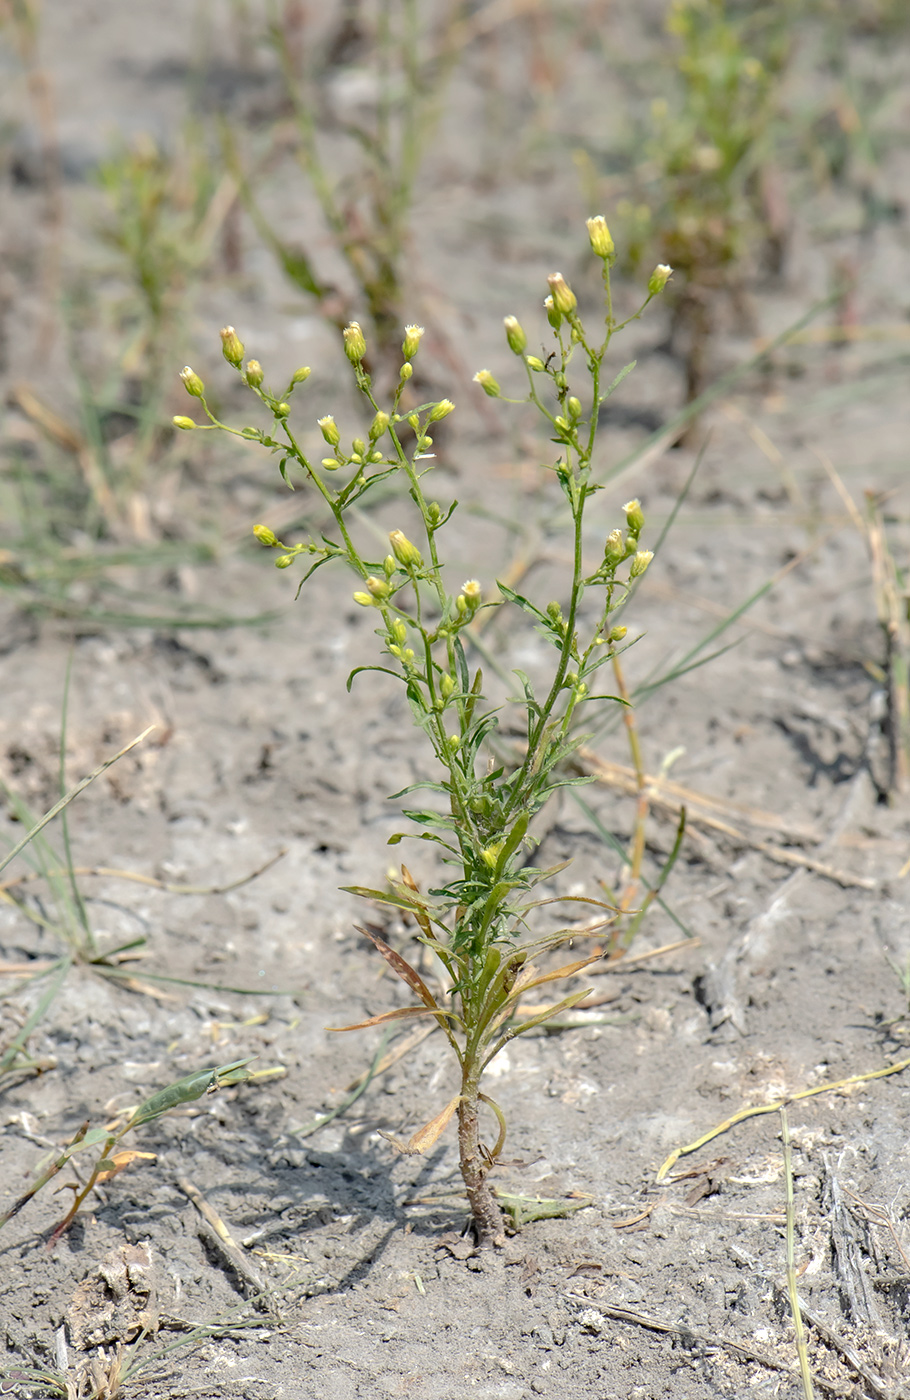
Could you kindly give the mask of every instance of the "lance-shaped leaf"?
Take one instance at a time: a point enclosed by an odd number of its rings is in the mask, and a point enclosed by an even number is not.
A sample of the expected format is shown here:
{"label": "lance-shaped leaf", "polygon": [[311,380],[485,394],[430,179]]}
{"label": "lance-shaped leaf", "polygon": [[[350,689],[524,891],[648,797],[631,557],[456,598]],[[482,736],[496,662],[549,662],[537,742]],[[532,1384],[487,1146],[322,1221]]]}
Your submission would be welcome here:
{"label": "lance-shaped leaf", "polygon": [[338,1033],[369,1028],[378,1025],[399,1020],[430,1016],[452,1016],[455,1020],[454,1014],[446,1012],[440,1008],[432,1008],[425,1006],[412,1006],[388,1011],[369,1018],[361,1022],[341,1027],[325,1027],[329,1032]]}
{"label": "lance-shaped leaf", "polygon": [[137,1160],[144,1160],[155,1161],[157,1154],[125,1149],[102,1161],[99,1165],[100,1169],[95,1179],[97,1184],[102,1184],[112,1179]]}
{"label": "lance-shaped leaf", "polygon": [[245,1068],[255,1057],[249,1057],[221,1066],[203,1069],[181,1079],[154,1094],[140,1105],[129,1122],[128,1128],[133,1128],[153,1120],[181,1104],[193,1101],[205,1094],[241,1081],[250,1077]]}
{"label": "lance-shaped leaf", "polygon": [[436,1012],[442,1011],[432,994],[417,971],[399,954],[387,944],[380,937],[360,925],[354,926],[371,941],[393,970],[421,999],[425,1006]]}
{"label": "lance-shaped leaf", "polygon": [[388,1133],[381,1134],[400,1152],[407,1155],[423,1154],[435,1143],[448,1124],[463,1097],[459,1094],[435,1117],[414,1133],[406,1144]]}
{"label": "lance-shaped leaf", "polygon": [[591,993],[590,987],[571,995],[517,1026],[507,1031],[499,1038],[485,1058],[482,1067],[482,1071],[510,1041],[518,1036],[523,1034],[557,1015],[562,1011],[570,1009]]}
{"label": "lance-shaped leaf", "polygon": [[[599,951],[587,957],[562,966],[547,973],[525,980],[519,976],[509,998],[510,1003],[514,1004],[515,1000],[529,990],[547,983],[570,976],[594,963],[603,959],[603,952]],[[528,968],[529,973],[536,969]]]}

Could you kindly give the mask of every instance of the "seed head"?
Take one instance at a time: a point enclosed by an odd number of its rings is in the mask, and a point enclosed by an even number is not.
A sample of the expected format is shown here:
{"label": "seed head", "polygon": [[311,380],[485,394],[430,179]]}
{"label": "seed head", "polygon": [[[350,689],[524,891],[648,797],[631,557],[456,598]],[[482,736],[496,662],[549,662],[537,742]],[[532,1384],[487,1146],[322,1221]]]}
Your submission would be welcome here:
{"label": "seed head", "polygon": [[188,393],[193,397],[202,398],[205,391],[204,384],[200,377],[188,365],[180,373],[180,377]]}
{"label": "seed head", "polygon": [[352,364],[359,365],[366,354],[366,344],[364,335],[360,324],[354,320],[343,331],[345,353]]}
{"label": "seed head", "polygon": [[673,271],[671,267],[665,264],[659,264],[654,270],[648,282],[648,291],[650,295],[654,296],[658,294],[663,290]]}
{"label": "seed head", "polygon": [[220,331],[224,357],[232,366],[239,368],[243,358],[244,348],[233,326],[227,326]]}
{"label": "seed head", "polygon": [[421,340],[424,334],[424,328],[416,325],[410,325],[405,327],[405,338],[402,345],[402,352],[406,361],[410,361],[415,356],[419,349]]}
{"label": "seed head", "polygon": [[501,397],[500,386],[490,371],[485,369],[477,372],[473,377],[474,381],[480,385],[488,396],[495,398]]}
{"label": "seed head", "polygon": [[318,420],[317,421],[325,441],[333,448],[338,446],[340,442],[340,433],[334,419],[330,414]]}
{"label": "seed head", "polygon": [[504,326],[509,347],[515,355],[521,355],[527,346],[527,336],[517,319],[513,316],[509,316],[504,319]]}
{"label": "seed head", "polygon": [[615,258],[615,246],[604,216],[600,215],[589,218],[586,223],[592,250],[596,255],[606,261]]}
{"label": "seed head", "polygon": [[563,316],[567,316],[574,312],[577,306],[577,299],[561,273],[550,274],[547,279],[553,301],[553,308]]}
{"label": "seed head", "polygon": [[612,567],[620,563],[625,556],[625,543],[622,533],[619,529],[614,529],[606,539],[604,552],[606,565]]}
{"label": "seed head", "polygon": [[637,540],[644,525],[644,517],[639,499],[634,499],[623,506],[629,531]]}

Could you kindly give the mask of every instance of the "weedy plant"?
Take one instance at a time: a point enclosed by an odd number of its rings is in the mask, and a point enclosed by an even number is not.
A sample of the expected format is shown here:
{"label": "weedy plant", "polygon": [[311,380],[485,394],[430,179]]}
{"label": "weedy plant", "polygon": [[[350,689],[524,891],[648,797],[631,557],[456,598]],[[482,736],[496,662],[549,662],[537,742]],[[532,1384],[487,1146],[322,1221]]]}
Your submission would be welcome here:
{"label": "weedy plant", "polygon": [[[280,455],[280,473],[300,472],[331,515],[335,530],[287,547],[263,524],[253,531],[264,546],[279,551],[278,568],[306,565],[301,586],[325,563],[342,560],[359,580],[353,599],[374,615],[382,662],[357,666],[347,685],[362,671],[382,671],[402,681],[416,727],[424,733],[438,765],[439,779],[414,784],[396,797],[421,788],[437,794],[442,806],[405,811],[453,872],[438,888],[422,891],[407,870],[387,890],[353,887],[355,893],[408,912],[444,970],[447,991],[437,996],[415,968],[373,932],[366,935],[416,997],[416,1004],[379,1015],[347,1030],[418,1017],[435,1018],[460,1067],[460,1091],[409,1142],[410,1151],[424,1151],[457,1117],[461,1169],[479,1240],[488,1244],[503,1233],[502,1209],[488,1178],[506,1142],[504,1111],[481,1089],[485,1069],[510,1041],[575,1005],[589,990],[575,991],[544,1011],[521,1020],[518,1003],[533,989],[580,972],[602,952],[541,972],[540,959],[580,935],[577,926],[536,937],[527,924],[534,910],[561,899],[530,894],[564,866],[543,870],[528,863],[531,821],[558,787],[590,781],[566,766],[582,742],[578,722],[594,705],[629,703],[598,688],[601,671],[620,651],[627,630],[616,617],[653,555],[639,545],[645,519],[637,499],[624,506],[625,524],[609,531],[597,563],[584,559],[585,514],[598,487],[596,451],[600,408],[632,366],[605,384],[605,361],[614,336],[664,289],[672,269],[658,265],[639,309],[623,323],[614,317],[610,281],[616,250],[603,217],[588,220],[591,247],[603,271],[604,319],[595,332],[583,322],[574,293],[561,274],[550,275],[546,308],[554,349],[544,356],[528,353],[526,332],[513,316],[505,320],[505,336],[527,379],[526,399],[540,415],[557,447],[548,467],[564,496],[570,520],[571,560],[562,601],[534,601],[499,582],[499,600],[523,612],[552,649],[549,677],[542,686],[517,670],[518,694],[513,700],[525,738],[520,755],[485,758],[500,717],[483,699],[483,673],[469,664],[471,626],[483,608],[495,605],[475,578],[453,591],[446,580],[439,544],[458,502],[442,505],[427,496],[426,477],[433,467],[432,432],[455,408],[447,398],[403,412],[402,399],[421,342],[421,327],[406,327],[397,389],[388,408],[381,407],[364,364],[368,346],[356,322],[344,330],[344,349],[372,417],[367,430],[347,447],[332,416],[317,420],[330,454],[314,461],[304,450],[291,423],[291,395],[310,373],[301,368],[281,394],[267,388],[259,361],[244,361],[244,348],[233,328],[222,330],[224,356],[272,417],[271,429],[228,427],[209,410],[201,378],[187,366],[182,380],[209,420],[206,426],[180,415],[176,426],[237,433]],[[405,487],[422,525],[419,545],[397,528],[389,532],[389,554],[377,561],[359,544],[359,505],[392,476]],[[482,369],[474,378],[488,396],[504,397],[492,373]],[[604,928],[617,912],[606,902],[586,898]],[[491,1146],[481,1137],[480,1110],[488,1109],[496,1125]]]}
{"label": "weedy plant", "polygon": [[[428,25],[416,0],[395,4],[380,0],[371,34],[359,6],[347,7],[341,29],[322,47],[299,43],[288,12],[279,17],[277,6],[270,6],[269,43],[277,56],[294,120],[294,153],[331,238],[345,264],[371,340],[371,369],[376,373],[393,368],[405,302],[405,272],[410,244],[410,217],[422,158],[435,125],[447,79],[457,56],[457,34],[446,14],[440,27]],[[309,249],[288,243],[268,218],[246,174],[234,132],[226,123],[222,128],[222,146],[249,216],[291,283],[318,302],[322,314],[341,329],[353,310],[349,293],[334,286]],[[346,94],[342,83],[332,96],[324,80],[350,49],[364,52],[360,71],[365,87],[356,98]],[[325,113],[334,109],[334,120],[327,122]]]}
{"label": "weedy plant", "polygon": [[97,1154],[86,1182],[73,1190],[73,1201],[63,1220],[55,1227],[50,1242],[54,1244],[68,1228],[83,1203],[95,1186],[112,1179],[138,1159],[151,1159],[155,1155],[118,1147],[122,1139],[135,1129],[152,1122],[180,1106],[252,1077],[247,1067],[253,1060],[249,1058],[196,1071],[150,1096],[118,1122],[91,1129],[86,1121],[60,1152],[53,1152],[36,1167],[37,1177],[30,1188],[0,1218],[0,1229],[65,1167],[76,1153],[97,1148]]}
{"label": "weedy plant", "polygon": [[677,47],[673,64],[676,98],[657,98],[651,105],[651,133],[644,143],[647,158],[637,171],[635,195],[616,206],[628,238],[628,260],[633,268],[655,257],[672,264],[678,276],[672,299],[672,341],[685,366],[687,404],[698,398],[707,386],[707,353],[721,298],[731,301],[740,320],[748,319],[743,290],[746,278],[754,269],[756,250],[764,243],[767,261],[780,270],[787,227],[776,215],[769,185],[780,83],[788,48],[785,7],[774,5],[737,10],[724,0],[673,0],[666,26]]}

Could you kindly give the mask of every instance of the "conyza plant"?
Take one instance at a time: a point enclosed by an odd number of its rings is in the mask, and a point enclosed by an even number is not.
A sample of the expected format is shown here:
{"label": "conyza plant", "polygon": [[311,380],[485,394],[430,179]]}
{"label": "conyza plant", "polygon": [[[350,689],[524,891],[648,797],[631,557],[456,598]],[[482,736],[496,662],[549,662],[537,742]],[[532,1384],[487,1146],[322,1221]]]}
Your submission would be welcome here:
{"label": "conyza plant", "polygon": [[[263,524],[253,530],[262,544],[278,552],[278,568],[304,564],[303,584],[325,563],[341,560],[358,579],[354,600],[374,614],[381,660],[372,667],[395,675],[404,685],[414,721],[436,758],[437,777],[417,786],[441,795],[440,806],[407,814],[439,849],[450,876],[439,887],[424,893],[406,871],[386,891],[357,887],[356,892],[408,912],[444,970],[445,993],[436,994],[412,965],[374,934],[367,935],[415,996],[415,1005],[371,1018],[364,1027],[410,1017],[435,1017],[459,1065],[461,1087],[451,1102],[411,1139],[411,1150],[427,1150],[453,1118],[457,1118],[461,1168],[478,1238],[486,1244],[503,1235],[502,1208],[488,1179],[507,1138],[503,1110],[481,1089],[485,1070],[508,1042],[579,1002],[588,990],[575,991],[544,1011],[522,1019],[518,1004],[532,989],[577,973],[602,953],[542,972],[541,959],[579,935],[576,928],[538,937],[527,930],[530,911],[553,900],[529,895],[556,872],[528,864],[530,822],[558,787],[588,780],[573,774],[568,761],[582,741],[578,720],[591,706],[626,703],[599,688],[600,671],[620,650],[627,629],[615,621],[634,580],[645,572],[653,554],[639,545],[644,520],[638,500],[627,503],[624,526],[611,529],[596,565],[583,557],[584,516],[598,485],[595,453],[600,408],[631,366],[606,385],[605,360],[613,337],[663,289],[672,270],[659,265],[634,316],[617,323],[611,297],[612,238],[602,216],[587,221],[591,246],[602,267],[605,316],[594,332],[582,320],[574,293],[561,274],[551,275],[545,305],[554,349],[543,357],[528,352],[526,334],[514,316],[505,320],[505,333],[527,379],[527,395],[557,446],[550,470],[565,498],[571,523],[571,562],[561,601],[532,601],[499,582],[497,601],[524,614],[551,646],[552,665],[545,683],[535,685],[519,670],[516,706],[524,740],[518,753],[505,758],[495,736],[499,715],[484,701],[482,672],[471,664],[471,628],[481,610],[494,605],[476,579],[451,589],[441,559],[441,540],[456,507],[431,500],[426,493],[434,425],[454,411],[447,398],[402,413],[402,396],[422,340],[419,326],[405,328],[398,387],[388,408],[380,405],[363,363],[367,345],[359,323],[344,329],[344,348],[371,417],[368,429],[347,447],[332,416],[317,420],[329,454],[315,461],[303,450],[292,423],[291,396],[310,374],[298,369],[282,394],[266,389],[262,365],[249,359],[233,327],[222,331],[223,354],[273,418],[270,429],[228,427],[209,410],[201,378],[187,367],[182,380],[209,420],[205,425],[179,415],[175,426],[233,432],[281,455],[280,472],[299,471],[330,513],[335,529],[287,547]],[[387,556],[377,559],[363,551],[360,506],[383,483],[398,476],[420,516],[420,543],[392,528]],[[499,385],[487,370],[474,377],[489,397],[501,398]],[[481,1110],[490,1115],[494,1138],[488,1145],[481,1136]],[[594,900],[605,927],[616,912]]]}

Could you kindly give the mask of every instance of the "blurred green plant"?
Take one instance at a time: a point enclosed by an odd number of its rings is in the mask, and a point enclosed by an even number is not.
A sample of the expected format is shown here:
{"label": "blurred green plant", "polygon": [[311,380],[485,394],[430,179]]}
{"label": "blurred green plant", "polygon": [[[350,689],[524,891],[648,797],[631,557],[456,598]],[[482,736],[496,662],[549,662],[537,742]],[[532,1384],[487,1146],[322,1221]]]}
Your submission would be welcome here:
{"label": "blurred green plant", "polygon": [[113,1178],[138,1159],[151,1159],[155,1155],[118,1147],[121,1142],[131,1131],[152,1122],[178,1107],[224,1088],[254,1077],[246,1068],[254,1056],[212,1068],[198,1070],[158,1091],[121,1117],[121,1121],[103,1127],[91,1128],[85,1121],[62,1150],[52,1152],[37,1165],[35,1181],[0,1218],[0,1229],[59,1173],[76,1153],[97,1149],[97,1155],[84,1185],[73,1187],[73,1201],[65,1216],[54,1229],[49,1242],[52,1246],[70,1226],[82,1204],[96,1186]]}
{"label": "blurred green plant", "polygon": [[[645,519],[638,499],[626,503],[624,525],[608,531],[599,562],[586,560],[583,542],[586,510],[598,487],[596,453],[600,409],[632,367],[605,383],[605,360],[614,336],[664,289],[672,269],[658,265],[639,309],[623,322],[614,316],[611,285],[615,248],[604,218],[588,220],[589,242],[603,274],[603,322],[595,333],[584,325],[574,293],[560,273],[551,275],[546,306],[554,347],[545,359],[527,352],[528,337],[515,317],[505,318],[506,338],[527,379],[526,400],[539,414],[557,447],[549,468],[568,506],[571,562],[562,601],[534,601],[500,581],[495,605],[472,578],[453,591],[446,582],[438,541],[457,505],[428,499],[424,481],[433,465],[433,431],[455,408],[447,398],[406,410],[401,403],[424,331],[409,325],[400,349],[398,385],[388,409],[382,407],[364,365],[368,343],[358,322],[344,328],[344,350],[372,417],[368,430],[346,446],[333,416],[317,420],[329,454],[316,462],[304,450],[291,425],[291,397],[310,372],[301,368],[280,393],[268,388],[261,363],[244,359],[244,347],[232,326],[221,331],[224,356],[271,415],[272,429],[231,428],[211,412],[201,378],[188,366],[180,377],[209,420],[205,426],[182,414],[173,421],[180,428],[236,433],[280,456],[279,471],[290,486],[289,469],[299,471],[331,513],[335,531],[288,547],[264,524],[254,529],[262,545],[279,551],[278,568],[306,564],[301,586],[328,561],[342,560],[359,580],[353,599],[375,616],[383,663],[355,667],[347,686],[363,671],[390,673],[404,685],[414,724],[424,733],[436,758],[441,778],[407,787],[398,797],[423,789],[435,794],[439,805],[405,810],[422,839],[434,844],[455,873],[439,887],[423,892],[405,868],[387,891],[355,885],[352,892],[410,913],[443,970],[443,992],[435,994],[417,970],[373,931],[364,933],[417,998],[417,1004],[372,1017],[348,1030],[414,1018],[435,1018],[459,1065],[461,1083],[457,1095],[406,1144],[407,1151],[427,1151],[453,1117],[457,1118],[461,1169],[478,1237],[487,1244],[503,1235],[502,1209],[487,1178],[503,1151],[507,1124],[501,1108],[480,1088],[485,1069],[509,1042],[577,1004],[586,988],[522,1020],[519,1005],[526,992],[581,972],[603,952],[543,972],[535,961],[579,937],[577,926],[519,941],[535,910],[564,901],[561,895],[531,899],[530,892],[562,870],[532,867],[530,821],[557,789],[590,781],[567,767],[584,738],[577,732],[582,713],[598,702],[628,708],[625,695],[601,693],[596,683],[603,667],[615,663],[627,630],[614,619],[653,557],[639,545]],[[523,613],[556,654],[543,681],[516,669],[518,694],[509,698],[525,740],[517,757],[482,759],[504,707],[484,704],[482,671],[467,662],[471,626],[484,608],[504,603]],[[420,524],[420,545],[398,528],[391,530],[386,558],[373,560],[357,539],[363,499],[393,475],[405,486]],[[609,925],[618,912],[604,901],[579,896],[572,899],[597,911],[591,932]],[[480,1137],[481,1106],[493,1114],[497,1136],[490,1147]],[[490,398],[503,397],[493,375],[483,369],[474,378]],[[400,434],[406,427],[413,445],[406,451]]]}
{"label": "blurred green plant", "polygon": [[616,204],[617,223],[622,227],[628,265],[633,271],[655,259],[671,264],[677,277],[668,297],[672,315],[671,344],[685,365],[685,401],[690,404],[704,392],[708,378],[708,353],[721,299],[729,300],[740,320],[749,320],[744,290],[763,244],[769,261],[780,269],[786,229],[769,205],[766,178],[773,164],[780,87],[789,51],[788,6],[776,5],[740,7],[727,0],[673,0],[665,27],[675,43],[672,94],[652,100],[650,130],[640,138],[647,158],[635,171],[633,193]]}
{"label": "blurred green plant", "polygon": [[[369,370],[391,374],[407,299],[413,302],[413,286],[405,293],[412,244],[410,218],[423,156],[432,139],[447,80],[458,52],[457,32],[448,13],[432,24],[416,0],[379,0],[372,23],[357,6],[348,13],[348,28],[333,34],[328,47],[296,42],[287,13],[270,3],[268,41],[277,56],[293,119],[293,151],[335,247],[345,263],[352,286],[342,290],[332,284],[309,249],[288,241],[267,216],[247,171],[253,160],[241,154],[235,131],[227,122],[222,124],[222,145],[228,167],[237,181],[241,198],[259,234],[292,284],[317,301],[321,315],[341,330],[354,313],[364,319],[371,345]],[[341,49],[357,49],[359,92],[326,81],[327,74],[343,78]],[[269,165],[260,158],[255,163],[261,170]],[[340,152],[338,132],[345,138]]]}
{"label": "blurred green plant", "polygon": [[[135,442],[128,456],[114,470],[109,460],[101,462],[118,505],[142,486],[151,455],[161,447],[162,398],[168,391],[165,373],[166,346],[172,342],[185,312],[188,287],[207,262],[225,208],[214,169],[200,126],[187,122],[173,152],[165,150],[147,133],[118,149],[98,167],[98,181],[108,208],[99,228],[100,236],[114,255],[111,271],[126,284],[126,294],[114,307],[122,349],[113,370],[116,383],[106,385],[93,402],[106,413],[116,412],[135,421]],[[85,312],[84,291],[79,310]]]}

